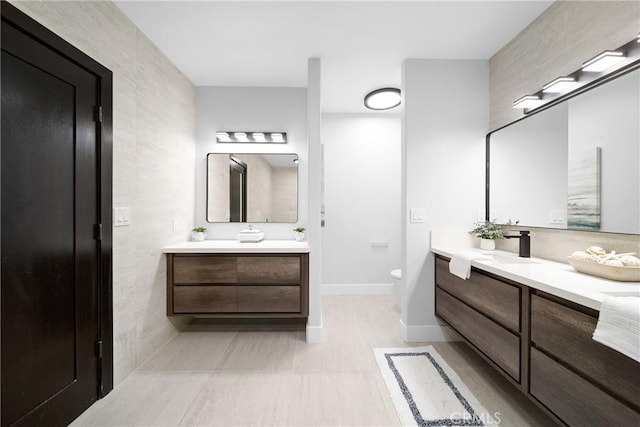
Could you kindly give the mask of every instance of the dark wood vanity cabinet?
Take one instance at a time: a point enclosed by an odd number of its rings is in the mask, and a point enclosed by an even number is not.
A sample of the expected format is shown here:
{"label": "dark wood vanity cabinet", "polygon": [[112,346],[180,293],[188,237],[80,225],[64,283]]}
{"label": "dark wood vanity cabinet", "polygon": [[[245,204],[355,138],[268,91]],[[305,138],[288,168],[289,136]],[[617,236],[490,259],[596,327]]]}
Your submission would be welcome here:
{"label": "dark wood vanity cabinet", "polygon": [[463,280],[449,273],[448,259],[436,256],[435,280],[436,284],[436,315],[455,330],[477,351],[522,391],[554,418],[558,423],[573,426],[623,426],[640,425],[640,364],[616,351],[593,340],[592,336],[597,323],[597,311],[534,289],[473,269],[470,279]]}
{"label": "dark wood vanity cabinet", "polygon": [[308,253],[282,254],[176,254],[168,253],[167,258],[167,315],[172,316],[181,316],[243,318],[306,318],[308,314]]}
{"label": "dark wood vanity cabinet", "polygon": [[522,328],[521,305],[521,287],[472,270],[470,280],[464,280],[450,273],[448,269],[448,260],[436,257],[436,315],[448,324],[462,336],[493,365],[507,375],[509,379],[518,384],[521,382],[521,352]]}
{"label": "dark wood vanity cabinet", "polygon": [[616,351],[593,340],[592,336],[597,324],[598,312],[542,292],[532,290],[531,298],[530,395],[561,419],[571,425],[616,425],[623,426],[640,425],[640,364]]}

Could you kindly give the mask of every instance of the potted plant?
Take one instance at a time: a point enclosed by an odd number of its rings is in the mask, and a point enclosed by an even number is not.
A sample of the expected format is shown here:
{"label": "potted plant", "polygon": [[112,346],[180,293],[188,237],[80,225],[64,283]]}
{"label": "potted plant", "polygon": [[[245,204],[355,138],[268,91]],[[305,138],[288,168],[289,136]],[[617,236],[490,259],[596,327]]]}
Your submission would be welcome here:
{"label": "potted plant", "polygon": [[196,227],[192,229],[192,240],[200,242],[205,240],[207,234],[206,233],[207,229],[204,227]]}
{"label": "potted plant", "polygon": [[475,225],[477,226],[469,232],[482,240],[480,240],[480,248],[484,250],[495,250],[495,239],[501,239],[504,237],[503,233],[502,226],[492,221],[476,222]]}
{"label": "potted plant", "polygon": [[300,242],[304,241],[305,237],[305,235],[304,233],[306,229],[303,227],[300,226],[293,229],[295,240]]}

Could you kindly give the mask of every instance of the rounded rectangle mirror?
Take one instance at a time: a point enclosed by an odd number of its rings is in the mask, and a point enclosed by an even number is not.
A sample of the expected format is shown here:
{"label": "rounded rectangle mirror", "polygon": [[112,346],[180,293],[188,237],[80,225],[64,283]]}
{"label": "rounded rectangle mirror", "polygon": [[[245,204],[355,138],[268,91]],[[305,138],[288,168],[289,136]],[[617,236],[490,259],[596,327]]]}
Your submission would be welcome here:
{"label": "rounded rectangle mirror", "polygon": [[207,221],[219,223],[236,222],[267,223],[296,223],[298,216],[298,154],[251,154],[229,153],[208,153],[207,158]]}

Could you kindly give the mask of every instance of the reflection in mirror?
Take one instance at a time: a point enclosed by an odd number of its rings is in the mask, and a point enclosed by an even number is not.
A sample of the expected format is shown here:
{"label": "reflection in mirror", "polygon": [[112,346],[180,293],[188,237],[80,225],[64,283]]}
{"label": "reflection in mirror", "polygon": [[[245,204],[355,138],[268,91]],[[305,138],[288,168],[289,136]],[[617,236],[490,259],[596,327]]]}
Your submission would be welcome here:
{"label": "reflection in mirror", "polygon": [[[595,231],[640,234],[640,88],[640,70],[637,69],[540,112],[513,123],[490,134],[488,147],[490,160],[488,213],[490,218],[502,223],[519,221],[520,225],[537,227],[582,229]],[[575,169],[580,159],[589,159],[587,166]],[[576,210],[576,200],[585,200],[584,204]]]}
{"label": "reflection in mirror", "polygon": [[490,158],[491,219],[495,219],[500,223],[517,222],[523,225],[556,228],[566,228],[567,182],[567,106],[564,102],[555,108],[543,111],[491,135]]}
{"label": "reflection in mirror", "polygon": [[244,222],[261,223],[265,222],[288,223],[295,223],[297,219],[298,179],[297,154],[246,154],[208,153],[207,158],[207,222]]}

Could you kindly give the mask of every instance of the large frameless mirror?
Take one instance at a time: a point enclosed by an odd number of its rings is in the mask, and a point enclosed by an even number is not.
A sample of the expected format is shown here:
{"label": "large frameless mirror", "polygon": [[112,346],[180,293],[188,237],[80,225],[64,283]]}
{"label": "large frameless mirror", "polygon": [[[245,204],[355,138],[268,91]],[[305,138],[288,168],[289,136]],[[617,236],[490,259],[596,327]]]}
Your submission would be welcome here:
{"label": "large frameless mirror", "polygon": [[253,154],[209,153],[207,157],[207,222],[284,223],[296,223],[298,216],[298,154]]}

